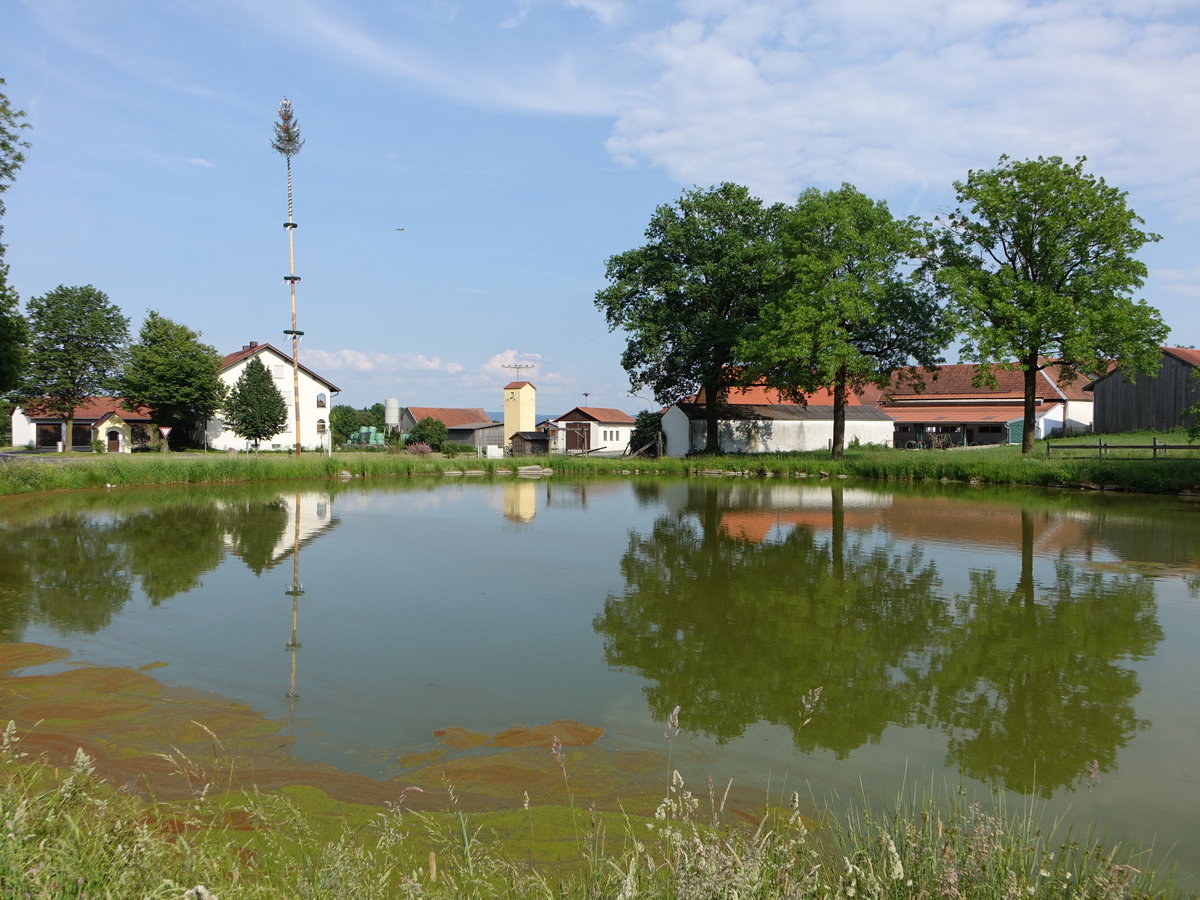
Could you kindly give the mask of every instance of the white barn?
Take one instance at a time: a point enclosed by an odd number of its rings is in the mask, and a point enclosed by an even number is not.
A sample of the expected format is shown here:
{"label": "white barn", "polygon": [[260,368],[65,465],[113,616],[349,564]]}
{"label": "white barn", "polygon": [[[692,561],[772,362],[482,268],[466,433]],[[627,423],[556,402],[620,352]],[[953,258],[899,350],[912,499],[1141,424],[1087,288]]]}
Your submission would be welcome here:
{"label": "white barn", "polygon": [[[732,404],[722,407],[718,425],[720,450],[725,453],[764,453],[823,450],[831,448],[833,435],[833,406],[778,404]],[[677,403],[665,412],[662,419],[666,456],[679,457],[703,451],[706,445],[707,429],[704,404]],[[848,405],[845,409],[845,445],[853,443],[891,445],[893,436],[893,421],[886,414],[873,407]]]}
{"label": "white barn", "polygon": [[[252,341],[223,359],[220,376],[229,388],[235,384],[251,359],[257,357],[272,375],[288,409],[288,419],[283,432],[260,444],[260,449],[286,450],[296,445],[292,358],[270,344]],[[305,451],[326,449],[331,436],[328,425],[333,396],[341,392],[338,387],[301,364],[299,368],[300,442]],[[208,447],[220,450],[252,450],[252,443],[228,430],[219,413],[206,424]]]}

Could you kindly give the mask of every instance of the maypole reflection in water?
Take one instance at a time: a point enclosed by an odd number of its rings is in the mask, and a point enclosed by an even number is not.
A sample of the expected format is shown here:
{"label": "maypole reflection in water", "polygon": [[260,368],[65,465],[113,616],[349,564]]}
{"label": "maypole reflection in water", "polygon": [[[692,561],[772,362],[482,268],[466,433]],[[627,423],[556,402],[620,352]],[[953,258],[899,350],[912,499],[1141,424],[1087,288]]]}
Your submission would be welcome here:
{"label": "maypole reflection in water", "polygon": [[284,648],[289,652],[291,660],[289,688],[287,696],[289,707],[289,721],[294,725],[296,702],[299,698],[297,691],[297,652],[301,646],[298,637],[299,599],[304,593],[300,580],[300,524],[301,496],[299,492],[295,496],[293,523],[293,544],[292,549],[293,563],[292,570],[293,574],[291,587],[284,594],[291,597],[292,614],[290,639]]}

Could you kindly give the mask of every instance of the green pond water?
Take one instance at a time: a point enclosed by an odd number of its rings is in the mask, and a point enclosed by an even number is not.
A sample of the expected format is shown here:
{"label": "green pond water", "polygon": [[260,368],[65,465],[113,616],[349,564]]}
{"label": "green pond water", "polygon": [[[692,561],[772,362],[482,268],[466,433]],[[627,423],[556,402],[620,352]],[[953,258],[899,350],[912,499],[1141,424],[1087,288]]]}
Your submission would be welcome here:
{"label": "green pond water", "polygon": [[[382,778],[403,773],[402,757],[438,746],[432,732],[452,726],[488,733],[569,718],[605,729],[602,748],[665,751],[664,720],[681,706],[671,759],[691,779],[732,777],[749,787],[823,798],[860,790],[886,801],[906,782],[1009,792],[1011,807],[1032,796],[1069,821],[1095,820],[1108,838],[1152,838],[1194,880],[1200,866],[1200,504],[1169,498],[941,487],[909,490],[851,483],[690,479],[576,481],[553,479],[128,490],[0,501],[0,639],[65,646],[78,662],[135,667],[162,662],[154,677],[235,698],[286,724],[299,756]],[[820,687],[820,703],[807,714],[804,695]]]}

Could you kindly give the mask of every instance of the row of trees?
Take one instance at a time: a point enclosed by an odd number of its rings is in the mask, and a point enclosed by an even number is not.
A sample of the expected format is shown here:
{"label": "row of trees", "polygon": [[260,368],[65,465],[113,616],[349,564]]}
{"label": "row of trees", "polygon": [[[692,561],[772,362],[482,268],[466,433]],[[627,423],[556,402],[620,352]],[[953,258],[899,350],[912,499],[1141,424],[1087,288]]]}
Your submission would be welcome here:
{"label": "row of trees", "polygon": [[893,216],[884,201],[873,200],[848,184],[832,191],[805,190],[793,204],[766,205],[736,183],[686,191],[677,202],[657,208],[645,232],[646,244],[607,260],[607,286],[595,296],[611,330],[622,329],[628,337],[622,360],[634,392],[648,386],[665,406],[700,391],[707,401],[707,452],[717,452],[720,406],[731,387],[763,383],[797,402],[824,387],[834,396],[834,455],[842,455],[846,396],[871,384],[885,385],[908,366],[936,367],[948,346],[958,341],[962,360],[979,363],[980,379],[994,379],[993,368],[1019,369],[1025,377],[1023,452],[1034,449],[1036,374],[1051,361],[1060,366],[1061,378],[1103,373],[1114,360],[1152,372],[1168,330],[1157,311],[1133,296],[1148,272],[1135,253],[1160,236],[1141,230],[1142,220],[1126,205],[1126,195],[1084,170],[1084,157],[1070,164],[1057,157],[1020,161],[1002,157],[996,169],[972,172],[955,186],[958,208],[931,222]]}

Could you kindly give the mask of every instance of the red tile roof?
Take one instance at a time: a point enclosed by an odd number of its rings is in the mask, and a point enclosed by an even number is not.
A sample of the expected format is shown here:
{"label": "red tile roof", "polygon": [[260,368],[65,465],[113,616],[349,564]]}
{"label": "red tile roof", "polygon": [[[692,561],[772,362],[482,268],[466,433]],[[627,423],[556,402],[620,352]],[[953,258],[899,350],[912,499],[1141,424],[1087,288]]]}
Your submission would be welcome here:
{"label": "red tile roof", "polygon": [[444,423],[449,428],[459,427],[472,424],[487,423],[491,421],[490,417],[482,408],[446,408],[424,407],[407,407],[407,411],[417,423],[426,418],[433,418]]}
{"label": "red tile roof", "polygon": [[[1023,419],[1024,412],[1022,404],[978,404],[935,403],[898,406],[894,405],[882,406],[878,408],[896,422],[913,423],[950,424],[1006,423]],[[1035,406],[1035,415],[1041,415],[1059,407],[1060,403],[1047,403]]]}
{"label": "red tile roof", "polygon": [[[974,385],[975,376],[983,367],[970,364],[942,365],[936,372],[909,366],[893,373],[892,382],[880,393],[883,399],[940,399],[1024,398],[1024,375],[1023,371],[992,368],[996,383],[995,387]],[[1061,376],[1062,366],[1048,362],[1037,374],[1037,396],[1047,399],[1090,400],[1091,396],[1082,390],[1091,380],[1089,376],[1079,375],[1062,385],[1057,382]]]}
{"label": "red tile roof", "polygon": [[[238,363],[265,350],[270,350],[284,361],[290,364],[291,356],[282,352],[269,343],[250,342],[239,350],[224,356],[219,370],[223,372]],[[341,389],[300,362],[298,368],[327,387],[334,393],[340,393]]]}
{"label": "red tile roof", "polygon": [[[738,405],[797,405],[797,401],[776,389],[760,385],[728,388],[725,399],[727,403]],[[833,406],[833,392],[827,388],[822,388],[805,396],[806,404],[799,405]],[[852,392],[847,392],[847,406],[863,405],[863,400]],[[701,390],[691,402],[704,403],[705,392]]]}
{"label": "red tile roof", "polygon": [[503,390],[513,390],[528,386],[536,388],[531,382],[525,381],[514,381],[504,386]]}
{"label": "red tile roof", "polygon": [[621,410],[609,408],[585,407],[577,407],[553,420],[556,422],[567,421],[579,421],[580,416],[591,419],[599,423],[608,424],[620,424],[631,425],[636,423],[636,419]]}
{"label": "red tile roof", "polygon": [[[114,412],[126,421],[151,421],[150,409],[138,406],[131,409],[125,406],[124,400],[119,397],[95,397],[86,400],[74,409],[74,417],[78,422],[94,421]],[[55,421],[62,421],[61,417],[34,402],[22,407],[28,419],[49,419]]]}
{"label": "red tile roof", "polygon": [[1162,347],[1163,351],[1193,366],[1200,367],[1200,350],[1193,348],[1180,348]]}

